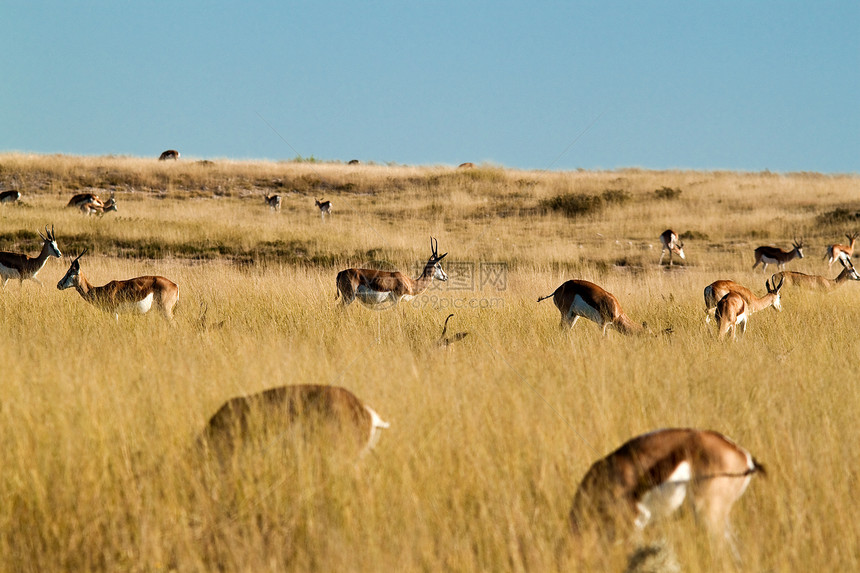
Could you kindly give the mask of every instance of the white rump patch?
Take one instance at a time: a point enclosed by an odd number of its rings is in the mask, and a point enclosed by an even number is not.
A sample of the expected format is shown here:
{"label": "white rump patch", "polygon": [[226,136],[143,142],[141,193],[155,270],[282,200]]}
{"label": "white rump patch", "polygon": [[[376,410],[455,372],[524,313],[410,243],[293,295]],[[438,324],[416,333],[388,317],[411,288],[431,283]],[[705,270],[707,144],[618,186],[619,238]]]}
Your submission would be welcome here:
{"label": "white rump patch", "polygon": [[653,516],[662,517],[670,515],[680,507],[686,497],[687,487],[691,477],[691,467],[688,461],[682,461],[666,481],[647,491],[636,504],[640,513],[634,522],[639,529],[644,528]]}
{"label": "white rump patch", "polygon": [[151,309],[153,300],[153,293],[151,293],[141,300],[133,303],[128,303],[121,305],[116,311],[120,313],[136,313],[145,314]]}
{"label": "white rump patch", "polygon": [[371,416],[371,427],[369,439],[365,451],[368,451],[376,446],[381,434],[381,429],[386,429],[390,427],[390,424],[382,420],[379,414],[367,405],[364,406]]}

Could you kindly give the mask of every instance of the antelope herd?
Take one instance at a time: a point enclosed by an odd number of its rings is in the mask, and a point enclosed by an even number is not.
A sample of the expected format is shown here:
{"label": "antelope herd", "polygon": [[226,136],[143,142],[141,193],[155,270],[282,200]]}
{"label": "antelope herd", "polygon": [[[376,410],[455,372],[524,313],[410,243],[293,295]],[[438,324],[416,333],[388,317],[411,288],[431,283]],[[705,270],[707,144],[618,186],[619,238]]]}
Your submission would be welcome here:
{"label": "antelope herd", "polygon": [[[645,528],[655,519],[671,515],[688,500],[702,523],[715,537],[728,543],[735,554],[729,523],[729,513],[756,473],[764,474],[763,466],[746,450],[719,432],[690,428],[657,430],[631,439],[591,466],[578,485],[569,514],[569,526],[575,539],[590,528],[606,538],[626,537]],[[389,423],[346,388],[320,385],[287,385],[229,399],[213,414],[198,438],[200,448],[227,457],[259,431],[276,437],[297,429],[303,435],[320,433],[360,458],[373,448]],[[704,288],[706,323],[714,310],[719,339],[745,331],[751,315],[769,307],[781,312],[781,291],[786,285],[829,292],[848,281],[860,281],[851,259],[859,233],[849,233],[849,245],[834,244],[827,247],[828,266],[839,260],[844,267],[836,279],[783,270],[787,262],[803,258],[803,240],[794,239],[790,252],[766,245],[755,249],[753,269],[775,263],[780,270],[765,282],[767,292],[761,297],[732,280],[716,280]],[[118,319],[121,313],[145,314],[155,307],[170,324],[179,298],[179,285],[162,276],[144,276],[93,286],[81,270],[83,251],[70,262],[69,268],[57,284],[59,290],[74,288],[86,302]],[[431,253],[417,279],[400,272],[351,267],[336,274],[336,298],[344,309],[357,299],[373,309],[396,305],[422,294],[434,280],[449,280],[440,263],[449,253],[438,254],[438,241],[431,237]],[[551,298],[559,312],[561,329],[571,329],[581,317],[599,325],[605,337],[610,327],[627,336],[651,333],[646,324],[630,320],[615,295],[587,280],[568,280],[537,302]],[[45,227],[41,252],[36,256],[0,251],[0,278],[4,287],[9,279],[40,281],[36,277],[50,257],[62,257],[54,232]],[[117,209],[114,194],[105,202],[92,192],[73,196],[67,205],[98,216]],[[684,245],[677,234],[669,228],[659,236],[662,248],[658,266],[668,253],[671,268],[674,255],[685,261]],[[466,331],[447,336],[449,314],[436,346],[445,347],[468,336]],[[265,195],[265,203],[273,210],[281,209],[280,195]],[[331,212],[331,201],[315,201],[323,218]],[[158,159],[179,159],[179,151],[167,150]]]}

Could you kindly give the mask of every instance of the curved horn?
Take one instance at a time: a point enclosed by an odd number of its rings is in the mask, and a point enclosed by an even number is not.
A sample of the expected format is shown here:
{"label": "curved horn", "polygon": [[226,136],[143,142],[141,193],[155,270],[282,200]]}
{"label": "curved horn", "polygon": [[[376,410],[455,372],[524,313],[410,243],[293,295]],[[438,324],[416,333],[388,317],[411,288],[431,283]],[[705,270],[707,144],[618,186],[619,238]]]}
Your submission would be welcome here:
{"label": "curved horn", "polygon": [[88,250],[88,248],[85,248],[73,261],[73,263],[77,262]]}

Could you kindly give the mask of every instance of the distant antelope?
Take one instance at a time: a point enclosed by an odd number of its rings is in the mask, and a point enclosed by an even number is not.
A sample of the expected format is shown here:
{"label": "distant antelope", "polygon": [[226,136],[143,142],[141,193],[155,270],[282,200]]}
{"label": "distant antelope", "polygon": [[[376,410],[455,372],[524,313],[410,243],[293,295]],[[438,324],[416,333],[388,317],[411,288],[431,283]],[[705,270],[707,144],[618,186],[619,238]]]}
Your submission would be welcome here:
{"label": "distant antelope", "polygon": [[803,259],[802,244],[802,240],[795,240],[792,242],[793,250],[789,251],[783,251],[775,247],[763,246],[756,248],[754,252],[755,256],[755,263],[752,268],[754,269],[761,263],[763,263],[763,272],[769,264],[777,264],[779,269],[782,270],[786,263],[796,258]]}
{"label": "distant antelope", "polygon": [[447,332],[448,321],[455,315],[453,313],[448,315],[445,321],[442,333],[437,343],[438,346],[445,348],[454,343],[455,342],[462,340],[468,336],[469,332],[459,332],[455,333],[450,336],[446,336]]}
{"label": "distant antelope", "polygon": [[737,329],[740,326],[742,333],[745,333],[749,314],[746,303],[741,295],[735,292],[728,292],[717,304],[715,315],[715,320],[718,325],[719,338],[722,339],[730,332],[732,333],[732,340],[736,339]]}
{"label": "distant antelope", "polygon": [[12,190],[8,191],[0,192],[0,204],[12,203],[17,201],[21,198],[21,193],[16,190]]}
{"label": "distant antelope", "polygon": [[660,235],[660,239],[662,246],[661,256],[658,265],[662,265],[662,261],[667,251],[669,254],[669,266],[672,267],[672,255],[676,254],[683,260],[686,258],[683,250],[683,243],[681,243],[677,234],[669,228]]}
{"label": "distant antelope", "polygon": [[431,237],[431,245],[432,253],[419,277],[414,280],[398,271],[386,271],[350,268],[339,272],[336,278],[337,293],[336,298],[340,297],[342,307],[346,307],[357,298],[366,305],[373,306],[389,303],[398,304],[401,300],[408,301],[424,292],[430,285],[433,280],[447,281],[448,277],[442,268],[440,262],[448,253],[438,255],[438,242]]}
{"label": "distant antelope", "polygon": [[127,280],[113,281],[99,287],[92,286],[82,272],[79,261],[86,250],[73,260],[67,272],[57,285],[59,291],[74,287],[85,301],[106,312],[113,314],[118,322],[120,313],[129,313],[146,314],[154,305],[169,322],[173,322],[173,309],[179,298],[179,286],[162,276],[143,276]]}
{"label": "distant antelope", "polygon": [[703,524],[714,538],[729,545],[735,557],[739,559],[731,531],[729,516],[732,506],[744,493],[755,473],[766,475],[764,467],[746,450],[722,434],[708,430],[671,428],[658,430],[635,437],[592,465],[583,478],[575,495],[569,517],[571,530],[577,537],[589,530],[612,539],[623,538],[643,529],[655,519],[669,516],[681,507],[685,500],[689,500],[699,523]]}
{"label": "distant antelope", "polygon": [[81,193],[73,196],[68,202],[67,207],[72,207],[79,208],[85,204],[90,203],[94,203],[100,205],[104,204],[101,200],[96,194],[92,193]]}
{"label": "distant antelope", "polygon": [[788,271],[784,271],[777,273],[772,276],[771,280],[775,285],[777,280],[784,281],[786,285],[795,286],[812,290],[832,291],[847,281],[860,281],[860,276],[853,266],[846,266],[835,279],[829,279],[825,277],[816,275],[810,275],[798,272]]}
{"label": "distant antelope", "polygon": [[99,200],[89,201],[81,204],[79,208],[84,214],[102,216],[106,213],[111,211],[118,212],[117,202],[112,191],[110,198],[107,201],[103,203]]}
{"label": "distant antelope", "polygon": [[265,202],[269,207],[271,209],[276,211],[280,211],[281,207],[281,203],[282,201],[281,196],[277,194],[271,195],[265,195]]}
{"label": "distant antelope", "polygon": [[710,311],[716,308],[718,302],[730,292],[735,292],[741,296],[746,304],[750,315],[771,306],[778,311],[782,311],[779,289],[783,283],[779,283],[780,287],[774,288],[766,281],[767,294],[759,298],[750,290],[731,280],[718,280],[705,287],[704,293],[706,323],[710,320]]}
{"label": "distant antelope", "polygon": [[348,165],[359,165],[360,163],[360,161],[356,159],[353,159],[348,161]]}
{"label": "distant antelope", "polygon": [[0,252],[0,279],[4,288],[9,279],[18,279],[21,286],[23,281],[29,279],[42,286],[42,282],[35,277],[43,267],[49,257],[63,257],[56,242],[53,225],[51,231],[45,230],[45,234],[39,233],[43,241],[41,252],[35,257],[30,257],[24,254],[8,252]]}
{"label": "distant antelope", "polygon": [[470,169],[475,167],[474,163],[470,162],[464,162],[466,163],[461,163],[458,167],[458,169]]}
{"label": "distant antelope", "polygon": [[325,219],[325,215],[330,215],[332,210],[332,204],[330,200],[322,201],[316,199],[315,204],[319,209],[321,214],[321,218]]}
{"label": "distant antelope", "polygon": [[641,325],[634,323],[623,311],[616,297],[596,284],[583,280],[569,280],[558,287],[552,294],[539,298],[538,302],[552,297],[555,305],[561,313],[561,329],[567,327],[572,328],[580,317],[593,321],[601,327],[605,337],[608,328],[612,326],[621,333],[626,335],[647,333],[647,326],[645,322]]}
{"label": "distant antelope", "polygon": [[178,160],[180,157],[180,152],[176,150],[170,149],[165,151],[160,154],[159,159],[161,161],[169,159]]}
{"label": "distant antelope", "polygon": [[844,266],[848,266],[852,264],[850,258],[853,252],[857,238],[860,234],[856,233],[846,234],[850,244],[848,245],[838,244],[828,245],[825,257],[829,258],[828,262],[830,269],[835,261],[839,260]]}
{"label": "distant antelope", "polygon": [[336,443],[325,443],[326,448],[340,448],[363,455],[372,449],[378,441],[382,430],[390,426],[373,409],[362,402],[351,392],[341,387],[318,385],[290,385],[273,388],[253,395],[235,397],[225,402],[209,420],[197,442],[203,448],[210,447],[221,454],[229,454],[244,441],[255,437],[282,436],[292,429],[304,429],[306,437],[311,438],[312,434],[329,431],[320,437],[336,440]]}

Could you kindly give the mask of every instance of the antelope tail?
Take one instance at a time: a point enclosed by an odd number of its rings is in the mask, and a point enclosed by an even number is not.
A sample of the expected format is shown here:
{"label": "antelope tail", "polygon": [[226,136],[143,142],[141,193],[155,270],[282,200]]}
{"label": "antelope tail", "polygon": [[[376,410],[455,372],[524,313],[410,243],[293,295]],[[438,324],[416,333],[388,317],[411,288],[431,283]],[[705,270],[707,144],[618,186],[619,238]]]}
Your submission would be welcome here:
{"label": "antelope tail", "polygon": [[554,296],[555,292],[554,292],[549,295],[541,297],[537,299],[537,302],[541,302],[541,301],[545,300]]}

